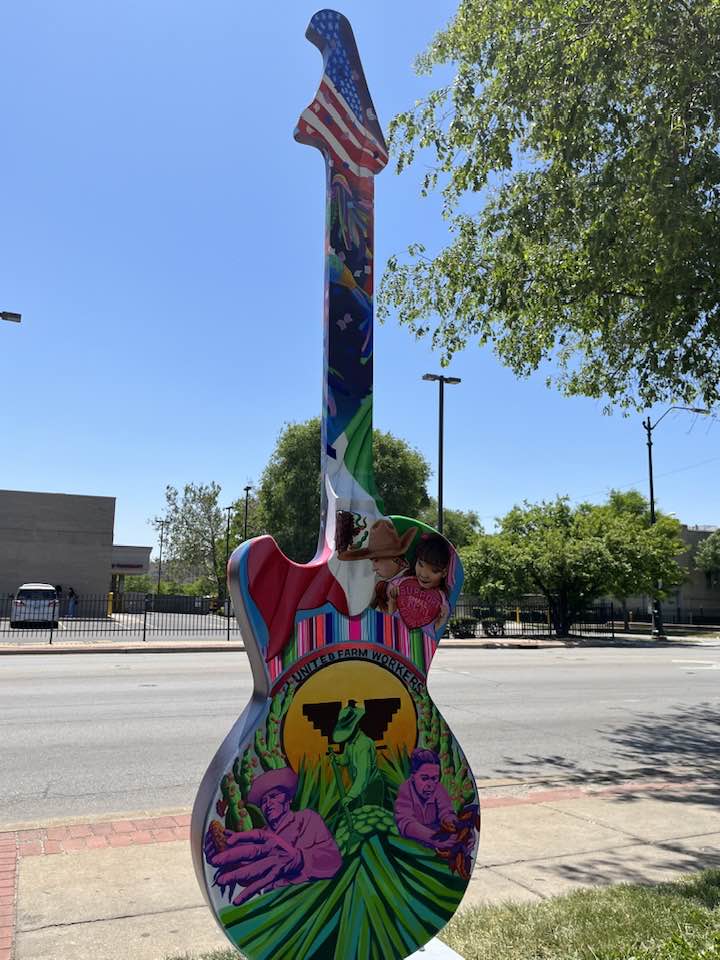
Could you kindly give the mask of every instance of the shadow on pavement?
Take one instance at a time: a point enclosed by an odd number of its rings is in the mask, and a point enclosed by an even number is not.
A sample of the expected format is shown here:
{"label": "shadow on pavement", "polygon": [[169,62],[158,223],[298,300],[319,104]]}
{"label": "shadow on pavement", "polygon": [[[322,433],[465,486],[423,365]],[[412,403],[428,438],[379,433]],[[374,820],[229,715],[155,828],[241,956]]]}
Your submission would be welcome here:
{"label": "shadow on pavement", "polygon": [[[610,730],[601,730],[618,761],[617,768],[593,768],[590,764],[579,765],[560,755],[530,755],[524,760],[508,760],[508,767],[501,772],[508,777],[536,777],[538,768],[555,770],[546,779],[562,778],[563,783],[597,787],[618,785],[634,781],[632,791],[615,795],[616,801],[630,804],[642,799],[653,799],[669,803],[701,804],[712,807],[720,807],[720,716],[714,704],[707,702],[690,707],[683,707],[666,714],[648,715],[644,718]],[[662,781],[662,791],[651,786]]]}
{"label": "shadow on pavement", "polygon": [[714,871],[707,881],[700,878],[686,888],[672,887],[661,883],[659,889],[665,886],[668,894],[676,897],[680,895],[698,902],[709,908],[716,908],[720,900],[720,848],[707,848],[695,851],[687,850],[669,843],[654,844],[652,857],[643,856],[643,850],[633,851],[633,857],[627,857],[627,850],[617,856],[611,854],[587,854],[574,857],[564,857],[561,862],[537,864],[533,868],[538,878],[544,874],[550,879],[562,878],[572,885],[608,886],[618,884],[634,884],[641,885],[669,879],[669,875],[691,874],[710,869]]}

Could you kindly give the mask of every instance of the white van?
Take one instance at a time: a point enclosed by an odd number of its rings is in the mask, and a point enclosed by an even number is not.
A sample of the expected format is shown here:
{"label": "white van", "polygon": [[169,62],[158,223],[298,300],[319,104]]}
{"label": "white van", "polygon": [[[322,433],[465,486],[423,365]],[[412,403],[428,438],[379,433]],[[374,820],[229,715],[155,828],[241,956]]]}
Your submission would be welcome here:
{"label": "white van", "polygon": [[26,583],[19,588],[13,600],[10,615],[10,628],[16,628],[26,626],[50,625],[54,628],[58,627],[59,604],[56,590],[52,585],[44,583]]}

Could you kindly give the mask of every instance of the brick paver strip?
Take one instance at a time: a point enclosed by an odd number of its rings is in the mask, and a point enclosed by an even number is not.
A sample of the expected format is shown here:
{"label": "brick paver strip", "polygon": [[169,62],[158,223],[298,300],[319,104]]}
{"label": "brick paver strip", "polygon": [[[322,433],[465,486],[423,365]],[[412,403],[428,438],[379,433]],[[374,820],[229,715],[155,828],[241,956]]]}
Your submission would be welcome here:
{"label": "brick paver strip", "polygon": [[17,853],[18,847],[17,833],[0,833],[0,960],[12,960],[16,920]]}

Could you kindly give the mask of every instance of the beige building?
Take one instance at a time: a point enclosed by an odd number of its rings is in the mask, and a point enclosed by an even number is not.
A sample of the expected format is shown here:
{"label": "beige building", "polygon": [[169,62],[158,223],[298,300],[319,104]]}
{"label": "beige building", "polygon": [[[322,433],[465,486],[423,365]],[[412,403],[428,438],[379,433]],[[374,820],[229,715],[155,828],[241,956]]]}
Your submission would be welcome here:
{"label": "beige building", "polygon": [[688,546],[688,551],[679,558],[679,563],[687,570],[688,578],[673,597],[663,602],[670,612],[674,606],[678,611],[687,610],[720,612],[720,584],[717,577],[713,577],[695,567],[694,558],[700,543],[719,528],[712,526],[683,526],[681,532],[682,539]]}
{"label": "beige building", "polygon": [[104,594],[110,589],[112,573],[146,573],[151,548],[126,548],[113,546],[115,498],[34,492],[0,490],[0,595],[14,593],[23,582],[45,582],[55,585],[61,584],[65,590],[72,586],[79,595]]}
{"label": "beige building", "polygon": [[[712,526],[690,526],[682,525],[680,535],[688,548],[686,552],[678,557],[678,563],[685,569],[687,577],[684,583],[668,597],[662,601],[663,614],[669,622],[696,622],[701,623],[705,620],[720,621],[720,580],[696,568],[694,558],[700,543],[719,528]],[[629,609],[649,614],[652,608],[652,599],[647,595],[628,598],[627,604]]]}

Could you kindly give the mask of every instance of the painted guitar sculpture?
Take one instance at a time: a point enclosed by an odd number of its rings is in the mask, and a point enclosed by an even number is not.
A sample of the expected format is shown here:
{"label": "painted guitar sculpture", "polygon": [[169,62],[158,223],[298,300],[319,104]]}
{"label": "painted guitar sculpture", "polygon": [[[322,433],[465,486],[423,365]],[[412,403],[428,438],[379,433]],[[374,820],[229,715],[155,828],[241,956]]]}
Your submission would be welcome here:
{"label": "painted guitar sculpture", "polygon": [[426,673],[462,585],[462,565],[445,538],[417,520],[384,516],[372,471],[373,221],[374,176],[387,164],[386,145],[370,99],[350,24],[341,14],[326,9],[313,15],[306,36],[323,54],[324,72],[316,98],[302,114],[294,138],[323,152],[327,175],[324,377],[322,432],[322,518],[317,556],[305,566],[288,560],[269,536],[242,543],[229,560],[228,583],[255,681],[252,699],[216,754],[202,782],[193,811],[191,833],[196,872],[208,903],[229,940],[250,960],[403,960],[432,938],[454,914],[468,883],[479,838],[479,805],[474,780],[465,757],[427,692]]}

